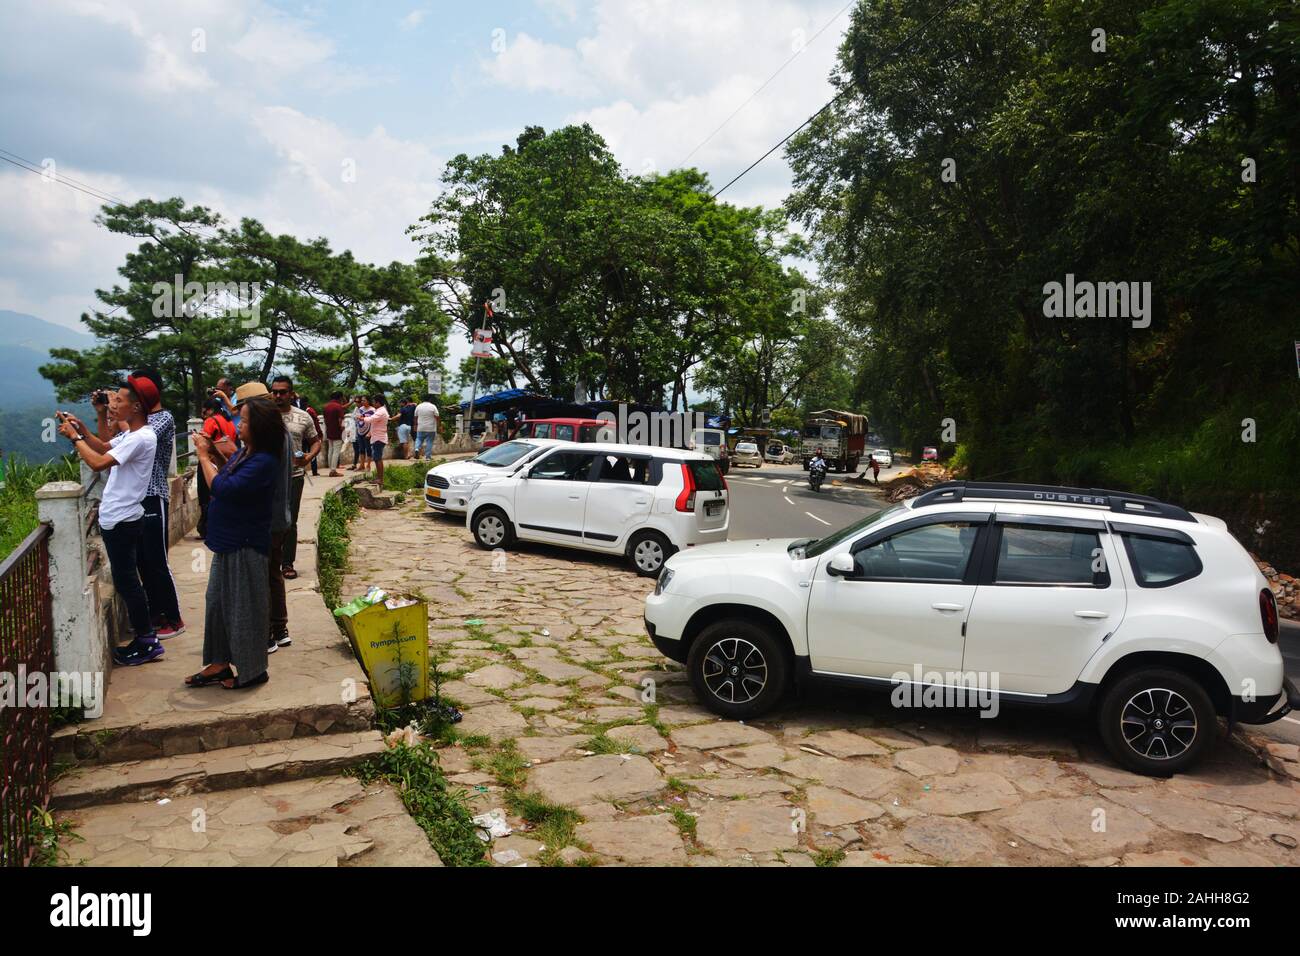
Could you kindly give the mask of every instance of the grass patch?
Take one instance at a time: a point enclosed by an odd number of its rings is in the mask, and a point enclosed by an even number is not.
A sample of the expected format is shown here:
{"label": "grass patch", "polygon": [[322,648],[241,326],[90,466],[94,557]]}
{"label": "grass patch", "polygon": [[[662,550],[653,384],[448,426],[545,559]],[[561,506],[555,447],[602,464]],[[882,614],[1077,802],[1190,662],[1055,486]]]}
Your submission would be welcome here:
{"label": "grass patch", "polygon": [[632,752],[632,745],[617,740],[609,736],[603,731],[594,735],[583,744],[583,748],[597,754],[623,754]]}
{"label": "grass patch", "polygon": [[318,577],[322,598],[331,611],[341,605],[341,590],[342,578],[348,566],[349,524],[359,513],[358,493],[351,484],[341,486],[338,491],[328,493],[323,500],[317,535]]}
{"label": "grass patch", "polygon": [[697,820],[694,816],[679,808],[674,807],[669,810],[675,824],[682,835],[693,841],[694,841],[696,836]]}
{"label": "grass patch", "polygon": [[845,859],[847,853],[841,848],[833,849],[820,849],[813,855],[813,859],[816,866],[821,867],[835,867]]}
{"label": "grass patch", "polygon": [[528,835],[542,843],[547,848],[537,858],[543,865],[554,866],[562,863],[558,856],[559,851],[575,843],[575,829],[581,818],[575,809],[551,803],[536,795],[513,790],[507,794],[507,804],[511,812],[525,820],[534,828]]}
{"label": "grass patch", "polygon": [[452,791],[439,765],[436,750],[426,742],[415,747],[398,746],[378,755],[354,771],[354,775],[365,785],[380,779],[395,787],[407,810],[424,831],[430,843],[447,866],[486,866],[485,845],[479,838],[463,791]]}
{"label": "grass patch", "polygon": [[80,472],[76,455],[40,465],[31,465],[23,459],[5,459],[3,465],[3,486],[0,490],[0,558],[7,557],[38,525],[38,508],[34,493],[45,483],[55,481],[80,481]]}
{"label": "grass patch", "polygon": [[442,462],[436,461],[411,465],[393,465],[386,461],[384,468],[383,490],[403,493],[422,492],[426,475],[429,469]]}

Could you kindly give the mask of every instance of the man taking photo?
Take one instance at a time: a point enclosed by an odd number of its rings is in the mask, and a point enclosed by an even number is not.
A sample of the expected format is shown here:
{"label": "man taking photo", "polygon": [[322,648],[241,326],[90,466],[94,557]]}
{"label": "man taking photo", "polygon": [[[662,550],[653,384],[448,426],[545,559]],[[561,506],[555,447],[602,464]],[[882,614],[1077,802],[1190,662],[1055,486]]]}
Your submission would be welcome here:
{"label": "man taking photo", "polygon": [[95,472],[109,472],[99,509],[98,519],[115,589],[125,602],[134,638],[130,644],[113,649],[114,660],[120,665],[135,666],[161,658],[165,652],[155,631],[140,566],[145,530],[145,501],[153,471],[158,438],[146,422],[153,399],[145,400],[132,386],[125,384],[107,394],[107,420],[113,435],[107,442],[89,434],[79,419],[59,411],[60,433],[71,440],[80,458]]}

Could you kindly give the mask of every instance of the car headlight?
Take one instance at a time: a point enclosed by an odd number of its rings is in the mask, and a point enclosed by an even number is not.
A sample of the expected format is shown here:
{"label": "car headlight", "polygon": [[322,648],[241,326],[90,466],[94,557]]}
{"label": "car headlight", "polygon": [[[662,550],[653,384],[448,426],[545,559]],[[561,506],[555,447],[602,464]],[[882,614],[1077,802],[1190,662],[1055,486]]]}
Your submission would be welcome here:
{"label": "car headlight", "polygon": [[659,595],[664,592],[674,575],[674,571],[664,567],[657,579],[654,594]]}
{"label": "car headlight", "polygon": [[484,476],[461,476],[451,479],[450,483],[452,486],[473,487],[482,481]]}

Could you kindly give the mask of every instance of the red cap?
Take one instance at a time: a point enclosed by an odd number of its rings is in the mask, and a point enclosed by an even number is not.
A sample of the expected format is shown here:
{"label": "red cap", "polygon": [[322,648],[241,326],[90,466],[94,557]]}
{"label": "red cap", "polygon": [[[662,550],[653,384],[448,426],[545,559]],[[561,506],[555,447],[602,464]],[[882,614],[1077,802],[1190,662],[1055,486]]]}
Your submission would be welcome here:
{"label": "red cap", "polygon": [[146,377],[130,375],[127,379],[127,383],[140,398],[145,407],[146,413],[159,403],[160,395],[158,389],[152,381]]}

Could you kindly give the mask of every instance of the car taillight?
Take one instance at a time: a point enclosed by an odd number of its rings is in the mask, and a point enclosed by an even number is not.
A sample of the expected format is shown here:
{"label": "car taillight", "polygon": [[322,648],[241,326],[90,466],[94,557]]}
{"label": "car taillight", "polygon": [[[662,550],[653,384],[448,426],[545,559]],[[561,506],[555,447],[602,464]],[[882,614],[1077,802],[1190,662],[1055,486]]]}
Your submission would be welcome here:
{"label": "car taillight", "polygon": [[695,509],[695,495],[696,487],[693,474],[688,464],[681,464],[683,479],[683,488],[676,500],[676,511],[694,513]]}
{"label": "car taillight", "polygon": [[1275,597],[1270,589],[1266,588],[1260,591],[1259,598],[1260,612],[1265,636],[1270,643],[1276,644],[1279,639],[1279,620]]}

